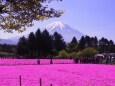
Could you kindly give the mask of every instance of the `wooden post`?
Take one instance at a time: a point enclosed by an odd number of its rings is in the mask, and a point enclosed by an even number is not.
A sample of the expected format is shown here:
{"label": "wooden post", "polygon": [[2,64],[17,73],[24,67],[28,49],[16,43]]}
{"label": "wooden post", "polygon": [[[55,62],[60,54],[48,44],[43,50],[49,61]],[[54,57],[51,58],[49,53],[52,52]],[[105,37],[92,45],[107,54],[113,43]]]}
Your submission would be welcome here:
{"label": "wooden post", "polygon": [[20,82],[20,86],[22,86],[21,75],[19,77]]}
{"label": "wooden post", "polygon": [[52,86],[52,84],[49,85]]}
{"label": "wooden post", "polygon": [[40,86],[42,86],[42,81],[40,77]]}

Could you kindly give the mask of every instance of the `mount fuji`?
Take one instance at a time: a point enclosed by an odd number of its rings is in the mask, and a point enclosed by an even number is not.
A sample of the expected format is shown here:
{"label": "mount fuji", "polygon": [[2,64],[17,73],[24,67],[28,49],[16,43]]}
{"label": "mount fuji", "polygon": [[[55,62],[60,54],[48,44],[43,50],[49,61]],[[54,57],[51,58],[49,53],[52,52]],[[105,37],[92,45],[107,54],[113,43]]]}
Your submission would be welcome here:
{"label": "mount fuji", "polygon": [[[55,22],[48,24],[43,30],[43,28],[39,30],[43,31],[45,29],[52,35],[56,32],[57,32],[62,35],[62,36],[66,43],[67,41],[67,43],[71,42],[72,38],[75,37],[76,37],[78,41],[82,36],[84,36],[82,33],[75,29],[74,29],[68,25],[60,21],[59,22]],[[23,35],[21,36],[17,36],[11,37],[7,39],[0,39],[0,44],[5,44],[3,43],[10,44],[15,44],[15,46],[18,42],[20,37],[22,37]],[[24,36],[27,38],[28,36],[28,34],[27,34],[25,35]]]}
{"label": "mount fuji", "polygon": [[58,22],[54,22],[46,26],[45,29],[51,34],[55,34],[53,33],[57,32],[62,35],[62,36],[67,43],[70,42],[71,42],[72,38],[75,37],[78,39],[76,40],[80,40],[81,37],[85,35],[83,34],[77,30],[75,29],[74,29],[68,25],[60,21]]}

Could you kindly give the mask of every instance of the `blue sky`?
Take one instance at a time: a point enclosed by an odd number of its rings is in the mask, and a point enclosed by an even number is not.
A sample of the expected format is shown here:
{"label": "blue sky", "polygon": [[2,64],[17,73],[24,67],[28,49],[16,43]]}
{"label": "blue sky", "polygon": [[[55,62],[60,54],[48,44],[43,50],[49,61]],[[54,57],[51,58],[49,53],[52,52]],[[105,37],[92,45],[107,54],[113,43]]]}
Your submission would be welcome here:
{"label": "blue sky", "polygon": [[20,34],[16,32],[12,33],[14,34],[3,33],[3,31],[0,31],[0,38],[8,38],[13,36],[24,35],[22,34],[27,34],[32,31],[36,31],[38,27],[44,28],[43,27],[47,26],[46,25],[55,21],[63,21],[70,25],[72,27],[78,30],[84,34],[86,35],[93,36],[97,36],[99,38],[103,37],[114,40],[115,41],[115,23],[115,0],[63,0],[62,2],[58,2],[52,1],[54,2],[50,3],[50,7],[53,7],[58,10],[61,9],[65,10],[65,13],[59,18],[50,19],[42,22],[34,22],[34,26],[30,28],[26,28],[28,29],[24,32]]}

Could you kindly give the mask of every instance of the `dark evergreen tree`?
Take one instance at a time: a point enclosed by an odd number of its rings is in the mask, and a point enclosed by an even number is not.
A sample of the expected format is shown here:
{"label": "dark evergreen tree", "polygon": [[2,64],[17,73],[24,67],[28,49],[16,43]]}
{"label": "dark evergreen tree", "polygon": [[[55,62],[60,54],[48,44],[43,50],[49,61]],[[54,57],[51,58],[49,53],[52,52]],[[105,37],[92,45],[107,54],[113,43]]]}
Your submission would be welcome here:
{"label": "dark evergreen tree", "polygon": [[91,47],[91,38],[90,37],[86,35],[85,38],[85,47]]}
{"label": "dark evergreen tree", "polygon": [[111,39],[109,42],[109,45],[114,45],[114,43]]}
{"label": "dark evergreen tree", "polygon": [[103,38],[99,40],[99,43],[100,53],[104,53],[108,52],[108,51],[107,47],[109,42],[108,41],[106,38],[102,37]]}
{"label": "dark evergreen tree", "polygon": [[54,43],[53,41],[54,45],[54,49],[57,53],[63,49],[64,49],[66,48],[66,44],[62,36],[60,36],[62,35],[56,32],[53,34],[53,39]]}
{"label": "dark evergreen tree", "polygon": [[76,38],[77,37],[73,37],[72,41],[71,42],[71,43],[78,44],[78,42]]}
{"label": "dark evergreen tree", "polygon": [[98,40],[96,36],[94,38],[94,47],[97,48],[98,44]]}
{"label": "dark evergreen tree", "polygon": [[83,35],[79,41],[78,48],[79,50],[83,50],[85,47],[85,39]]}
{"label": "dark evergreen tree", "polygon": [[105,38],[104,42],[105,44],[105,52],[109,53],[108,46],[109,46],[109,42],[108,39]]}
{"label": "dark evergreen tree", "polygon": [[43,53],[41,53],[45,56],[47,56],[49,53],[50,55],[50,53],[53,49],[53,41],[52,37],[46,29],[42,32],[43,43],[42,41],[42,47]]}
{"label": "dark evergreen tree", "polygon": [[94,37],[91,37],[91,46],[89,47],[94,47]]}
{"label": "dark evergreen tree", "polygon": [[77,52],[78,50],[77,51],[78,43],[78,42],[76,38],[74,36],[71,42],[72,43],[69,43],[67,47],[67,51],[71,53],[72,52]]}
{"label": "dark evergreen tree", "polygon": [[21,56],[25,56],[23,57],[27,58],[29,53],[28,42],[27,40],[24,36],[20,38],[19,41],[18,45],[17,46],[17,55]]}
{"label": "dark evergreen tree", "polygon": [[114,43],[111,39],[109,42],[108,40],[108,49],[109,53],[114,53],[115,52],[114,47]]}
{"label": "dark evergreen tree", "polygon": [[92,37],[90,38],[91,42],[91,46],[89,47],[92,47],[97,48],[98,44],[98,40],[96,36],[94,37]]}
{"label": "dark evergreen tree", "polygon": [[41,56],[42,54],[42,45],[43,41],[42,34],[40,30],[41,29],[38,29],[35,34],[35,38],[36,40],[35,44],[36,48],[35,48],[37,56]]}
{"label": "dark evergreen tree", "polygon": [[36,49],[35,42],[35,36],[33,32],[32,31],[29,35],[28,40],[29,45],[30,57],[33,59],[35,56],[35,47]]}
{"label": "dark evergreen tree", "polygon": [[105,49],[104,38],[103,38],[99,40],[99,49],[100,53],[104,53],[105,51],[104,52]]}

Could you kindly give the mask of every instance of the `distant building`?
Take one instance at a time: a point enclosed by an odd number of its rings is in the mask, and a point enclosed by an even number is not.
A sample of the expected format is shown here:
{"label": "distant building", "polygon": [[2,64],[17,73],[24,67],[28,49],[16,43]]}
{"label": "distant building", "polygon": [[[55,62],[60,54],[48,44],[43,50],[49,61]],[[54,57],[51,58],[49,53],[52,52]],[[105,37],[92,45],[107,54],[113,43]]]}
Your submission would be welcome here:
{"label": "distant building", "polygon": [[110,56],[115,58],[115,53],[110,53]]}
{"label": "distant building", "polygon": [[115,53],[105,53],[101,54],[97,54],[93,57],[97,57],[106,58],[109,57],[107,58],[111,57],[115,57]]}
{"label": "distant building", "polygon": [[115,53],[105,53],[101,54],[97,54],[94,56],[96,61],[96,63],[106,63],[107,64],[111,63],[115,63]]}
{"label": "distant building", "polygon": [[97,54],[93,57],[97,57],[104,58],[104,55],[102,54]]}

